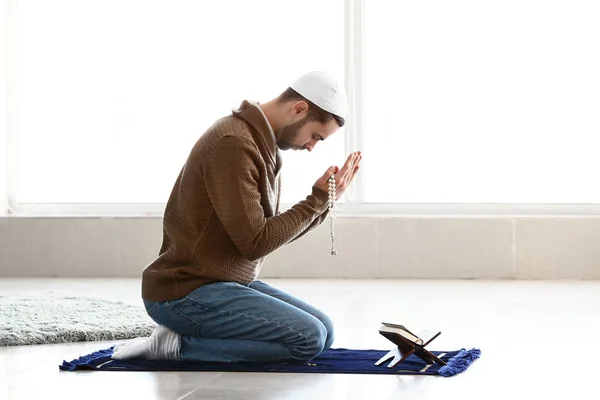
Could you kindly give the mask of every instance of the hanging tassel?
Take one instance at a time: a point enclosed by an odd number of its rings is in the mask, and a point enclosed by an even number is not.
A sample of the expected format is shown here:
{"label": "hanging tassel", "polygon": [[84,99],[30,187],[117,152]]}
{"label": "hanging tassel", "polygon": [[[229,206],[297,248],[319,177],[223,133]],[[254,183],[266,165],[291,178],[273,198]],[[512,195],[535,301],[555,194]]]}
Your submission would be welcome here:
{"label": "hanging tassel", "polygon": [[72,371],[84,369],[93,369],[97,368],[90,364],[91,361],[97,360],[105,357],[106,361],[110,360],[112,355],[114,346],[113,347],[95,352],[81,357],[76,360],[69,362],[63,360],[63,364],[59,366],[59,369],[65,371]]}
{"label": "hanging tassel", "polygon": [[441,367],[438,371],[439,375],[446,377],[450,377],[465,371],[469,367],[472,362],[480,357],[481,353],[480,349],[475,349],[465,350],[463,347],[458,354],[450,359],[445,366]]}

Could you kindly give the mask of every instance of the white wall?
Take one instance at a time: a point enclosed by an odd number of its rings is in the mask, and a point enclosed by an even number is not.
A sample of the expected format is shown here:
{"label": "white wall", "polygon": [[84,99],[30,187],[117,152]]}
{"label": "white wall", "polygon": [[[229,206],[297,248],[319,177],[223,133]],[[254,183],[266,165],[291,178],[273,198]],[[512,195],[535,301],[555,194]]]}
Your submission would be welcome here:
{"label": "white wall", "polygon": [[[293,244],[274,253],[268,258],[261,275],[265,277],[425,278],[540,279],[600,279],[600,217],[339,217],[337,225],[339,256],[329,256],[330,243],[326,224]],[[0,277],[138,277],[145,266],[156,256],[161,240],[161,218],[38,218],[0,217]]]}

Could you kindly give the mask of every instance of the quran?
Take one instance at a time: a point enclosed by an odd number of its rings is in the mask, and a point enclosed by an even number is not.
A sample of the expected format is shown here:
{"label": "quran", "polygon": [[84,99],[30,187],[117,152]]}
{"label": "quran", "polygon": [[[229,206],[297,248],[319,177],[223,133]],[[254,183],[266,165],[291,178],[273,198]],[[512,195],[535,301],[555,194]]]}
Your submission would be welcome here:
{"label": "quran", "polygon": [[394,333],[398,334],[415,343],[423,346],[431,341],[437,337],[441,332],[433,330],[427,329],[419,332],[419,336],[414,334],[402,325],[393,324],[384,322],[378,331],[383,335],[384,332],[390,333]]}
{"label": "quran", "polygon": [[416,334],[412,332],[403,325],[383,322],[378,332],[397,346],[374,364],[379,365],[392,358],[388,368],[393,368],[411,355],[414,354],[430,364],[437,363],[444,366],[446,363],[424,348],[442,333],[439,331],[428,329],[423,330]]}

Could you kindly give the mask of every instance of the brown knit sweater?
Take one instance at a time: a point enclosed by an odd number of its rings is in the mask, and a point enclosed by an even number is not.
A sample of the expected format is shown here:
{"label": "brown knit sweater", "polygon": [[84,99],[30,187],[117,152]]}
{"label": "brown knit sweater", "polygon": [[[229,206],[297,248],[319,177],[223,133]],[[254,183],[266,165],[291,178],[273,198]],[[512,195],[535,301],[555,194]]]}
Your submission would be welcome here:
{"label": "brown knit sweater", "polygon": [[257,278],[265,256],[316,227],[326,218],[328,194],[315,186],[307,198],[283,213],[279,213],[281,177],[281,156],[265,117],[256,104],[245,101],[230,116],[220,119],[203,134],[193,148],[176,181],[165,210],[163,221],[163,241],[157,258],[145,268],[142,278],[142,298],[151,301],[163,301],[181,298],[204,284],[220,281],[230,281],[247,285]]}

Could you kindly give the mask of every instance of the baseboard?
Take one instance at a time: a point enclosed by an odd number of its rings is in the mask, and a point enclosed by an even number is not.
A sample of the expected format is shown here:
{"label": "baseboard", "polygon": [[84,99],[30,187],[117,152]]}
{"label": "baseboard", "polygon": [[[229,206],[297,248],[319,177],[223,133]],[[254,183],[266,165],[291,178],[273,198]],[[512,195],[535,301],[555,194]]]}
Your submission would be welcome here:
{"label": "baseboard", "polygon": [[[470,279],[600,279],[600,217],[546,217],[526,218],[504,217],[431,217],[339,217],[336,228],[338,256],[331,256],[329,235],[325,224],[296,242],[277,251],[268,257],[260,275],[266,278],[381,278]],[[138,277],[145,266],[156,257],[161,241],[161,218],[32,218],[0,217],[0,277]]]}

